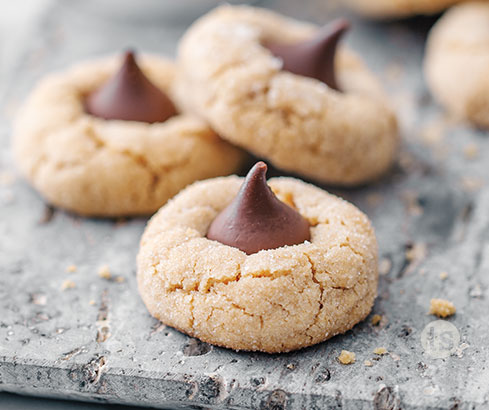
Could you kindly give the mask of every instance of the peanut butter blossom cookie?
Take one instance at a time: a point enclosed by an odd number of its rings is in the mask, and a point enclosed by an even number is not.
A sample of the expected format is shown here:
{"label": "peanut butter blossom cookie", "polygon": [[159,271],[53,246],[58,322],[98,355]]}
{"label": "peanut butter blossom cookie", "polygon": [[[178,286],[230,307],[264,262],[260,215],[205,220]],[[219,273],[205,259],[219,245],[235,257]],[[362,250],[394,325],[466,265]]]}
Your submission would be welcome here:
{"label": "peanut butter blossom cookie", "polygon": [[245,179],[234,176],[217,178],[195,183],[181,192],[164,206],[149,222],[142,239],[138,259],[138,281],[140,294],[150,313],[164,323],[203,341],[238,350],[284,352],[309,346],[348,330],[368,315],[375,299],[377,287],[377,245],[374,232],[367,217],[352,205],[318,188],[293,178],[277,178],[266,181],[266,164],[257,162]]}
{"label": "peanut butter blossom cookie", "polygon": [[396,119],[386,100],[378,83],[358,58],[346,48],[337,45],[348,24],[340,20],[322,28],[283,17],[267,10],[243,6],[222,6],[203,17],[191,26],[179,44],[179,60],[181,68],[176,84],[177,99],[183,106],[205,118],[222,137],[270,161],[277,167],[321,182],[345,185],[360,184],[376,178],[388,169],[394,160],[398,144],[398,132]]}
{"label": "peanut butter blossom cookie", "polygon": [[462,2],[466,0],[342,0],[356,11],[367,16],[377,18],[400,17],[406,17],[421,14],[435,14],[457,3]]}
{"label": "peanut butter blossom cookie", "polygon": [[143,55],[136,60],[132,52],[128,52],[121,58],[113,58],[80,64],[67,71],[51,75],[40,82],[28,99],[17,118],[13,139],[14,154],[21,170],[39,192],[52,204],[84,215],[101,216],[120,216],[152,213],[183,188],[196,180],[234,173],[239,167],[244,154],[222,140],[201,120],[178,110],[171,98],[176,69],[172,63],[159,57]]}
{"label": "peanut butter blossom cookie", "polygon": [[466,119],[479,127],[489,128],[489,2],[474,2],[457,6],[451,9],[435,24],[430,33],[428,39],[424,64],[426,80],[435,99],[458,117]]}

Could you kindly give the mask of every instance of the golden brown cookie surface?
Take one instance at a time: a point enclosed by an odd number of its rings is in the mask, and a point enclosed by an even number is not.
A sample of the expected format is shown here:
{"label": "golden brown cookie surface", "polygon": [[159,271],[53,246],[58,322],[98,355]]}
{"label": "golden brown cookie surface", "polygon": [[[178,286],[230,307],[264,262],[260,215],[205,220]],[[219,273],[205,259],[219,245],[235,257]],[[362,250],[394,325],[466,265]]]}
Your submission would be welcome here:
{"label": "golden brown cookie surface", "polygon": [[159,211],[150,221],[143,236],[138,257],[138,281],[140,294],[150,313],[164,323],[207,342],[239,350],[256,350],[268,352],[284,352],[312,345],[346,331],[365,318],[371,310],[377,289],[377,244],[373,230],[367,217],[352,205],[309,184],[290,178],[269,179],[269,185],[279,198],[296,208],[311,225],[311,240],[301,244],[262,251],[249,255],[237,249],[206,238],[207,230],[217,214],[229,204],[238,192],[244,179],[232,176],[195,183],[180,193]]}
{"label": "golden brown cookie surface", "polygon": [[[187,114],[176,115],[164,122],[151,124],[137,121],[106,120],[87,114],[84,108],[85,97],[106,82],[117,70],[120,65],[120,58],[107,59],[80,64],[64,72],[51,75],[41,81],[32,93],[18,115],[13,138],[13,147],[16,160],[23,173],[40,193],[53,204],[84,215],[101,216],[120,216],[152,213],[180,190],[196,180],[233,173],[237,170],[243,157],[241,152],[220,139],[204,121]],[[170,95],[175,73],[175,66],[167,60],[152,56],[141,56],[138,61],[146,76],[158,87]]]}
{"label": "golden brown cookie surface", "polygon": [[317,32],[316,26],[288,19],[272,12],[256,8],[223,6],[198,20],[183,37],[179,49],[180,75],[177,81],[177,101],[183,106],[203,117],[226,139],[272,162],[276,167],[323,182],[344,185],[360,184],[376,178],[388,169],[396,156],[398,141],[397,123],[378,83],[357,57],[343,47],[338,50],[336,58],[336,78],[341,92],[336,91],[320,81],[281,70],[282,64],[263,44],[278,41],[292,43],[306,40]]}

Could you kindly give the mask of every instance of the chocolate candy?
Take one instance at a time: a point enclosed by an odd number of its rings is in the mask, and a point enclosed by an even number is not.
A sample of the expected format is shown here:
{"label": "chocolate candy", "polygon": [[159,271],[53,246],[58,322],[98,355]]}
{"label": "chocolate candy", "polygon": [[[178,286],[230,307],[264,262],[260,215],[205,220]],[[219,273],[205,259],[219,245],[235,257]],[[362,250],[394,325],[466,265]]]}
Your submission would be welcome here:
{"label": "chocolate candy", "polygon": [[317,79],[323,82],[335,90],[339,90],[336,80],[334,67],[337,44],[344,33],[350,26],[346,20],[338,19],[320,29],[315,37],[302,42],[291,44],[275,43],[269,42],[264,44],[275,56],[281,58],[283,62],[283,70],[296,74]]}
{"label": "chocolate candy", "polygon": [[147,78],[138,66],[132,51],[127,51],[123,63],[118,72],[99,88],[86,97],[85,108],[88,113],[101,118],[111,120],[139,121],[149,123],[162,122],[178,113],[170,99]]}
{"label": "chocolate candy", "polygon": [[217,216],[211,224],[207,234],[207,238],[234,247],[238,248],[248,254],[252,254],[262,250],[278,248],[287,245],[299,244],[310,239],[310,227],[308,222],[295,210],[278,199],[271,190],[266,181],[267,165],[263,162],[257,162],[249,172],[239,192],[232,202]]}

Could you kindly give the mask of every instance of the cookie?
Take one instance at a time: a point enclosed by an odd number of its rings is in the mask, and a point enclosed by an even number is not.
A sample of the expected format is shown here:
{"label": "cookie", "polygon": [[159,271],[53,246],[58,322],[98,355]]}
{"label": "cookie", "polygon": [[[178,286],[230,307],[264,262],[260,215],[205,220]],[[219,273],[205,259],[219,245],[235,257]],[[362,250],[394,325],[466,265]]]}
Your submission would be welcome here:
{"label": "cookie", "polygon": [[187,185],[197,180],[234,173],[239,167],[244,157],[242,152],[220,139],[204,121],[184,112],[178,112],[172,102],[172,90],[176,69],[173,63],[162,58],[146,55],[140,56],[136,62],[130,52],[123,58],[111,58],[79,64],[66,71],[50,75],[38,84],[19,113],[14,129],[13,142],[14,156],[21,171],[38,191],[52,204],[87,216],[126,216],[153,213],[169,199]]}
{"label": "cookie", "polygon": [[359,13],[366,16],[376,18],[392,18],[407,17],[420,14],[427,15],[438,13],[451,6],[466,0],[343,0],[347,5],[354,10]]}
{"label": "cookie", "polygon": [[164,323],[203,341],[233,349],[270,352],[285,352],[315,344],[350,329],[369,314],[376,296],[378,276],[376,238],[368,218],[354,206],[314,186],[293,178],[283,177],[268,180],[269,190],[265,178],[266,167],[259,163],[253,168],[245,179],[236,176],[222,177],[198,182],[186,188],[159,210],[148,223],[140,244],[137,276],[140,294],[150,313]]}
{"label": "cookie", "polygon": [[457,117],[465,119],[480,127],[489,128],[489,2],[474,2],[457,6],[449,10],[433,27],[428,38],[424,63],[425,78],[435,99]]}
{"label": "cookie", "polygon": [[[179,104],[207,120],[222,137],[260,157],[265,158],[282,170],[293,172],[320,182],[342,185],[360,184],[377,178],[389,168],[395,157],[398,144],[398,134],[396,118],[388,105],[378,82],[355,55],[344,47],[340,47],[334,59],[334,50],[339,35],[345,28],[341,22],[320,30],[313,25],[286,18],[267,10],[243,6],[222,6],[195,22],[181,40],[179,47],[180,72],[176,82],[176,97]],[[327,86],[328,74],[323,81],[313,72],[329,55],[336,82]],[[307,60],[307,67],[300,67],[301,60]],[[309,69],[309,76],[303,75]]]}

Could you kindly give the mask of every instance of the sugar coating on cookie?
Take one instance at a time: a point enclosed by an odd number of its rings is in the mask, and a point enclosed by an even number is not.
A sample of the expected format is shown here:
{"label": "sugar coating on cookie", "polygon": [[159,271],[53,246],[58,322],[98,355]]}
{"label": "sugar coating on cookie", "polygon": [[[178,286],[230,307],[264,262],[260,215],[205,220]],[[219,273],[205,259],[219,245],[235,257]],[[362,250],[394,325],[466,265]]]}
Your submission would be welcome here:
{"label": "sugar coating on cookie", "polygon": [[289,19],[267,10],[243,6],[222,6],[195,22],[181,40],[179,47],[179,60],[181,68],[176,84],[177,102],[207,119],[222,137],[270,161],[277,167],[323,182],[344,185],[354,185],[374,179],[387,170],[395,158],[398,142],[397,122],[377,81],[356,56],[342,46],[338,49],[335,61],[337,82],[342,92],[335,91],[319,80],[298,75],[282,70],[282,61],[263,45],[269,42],[295,43],[309,39],[317,33],[317,26]]}
{"label": "sugar coating on cookie", "polygon": [[421,14],[426,14],[428,15],[437,13],[453,5],[468,0],[343,0],[346,4],[359,13],[373,18],[406,17]]}
{"label": "sugar coating on cookie", "polygon": [[453,7],[438,21],[432,29],[428,38],[424,63],[425,76],[430,89],[435,99],[457,117],[464,118],[476,125],[485,128],[489,128],[489,2],[474,2]]}
{"label": "sugar coating on cookie", "polygon": [[142,238],[138,259],[138,283],[141,296],[151,314],[166,324],[204,341],[233,349],[271,352],[283,352],[310,346],[350,329],[369,314],[376,296],[378,275],[377,266],[377,244],[373,229],[367,217],[354,206],[316,187],[291,178],[277,178],[267,181],[279,199],[288,201],[310,224],[311,239],[301,244],[260,251],[249,255],[238,249],[206,238],[209,226],[216,217],[236,196],[243,182],[243,178],[232,176],[198,182],[185,189],[170,201],[150,220]]}
{"label": "sugar coating on cookie", "polygon": [[[242,152],[220,139],[205,122],[192,115],[180,113],[163,122],[148,123],[137,121],[107,120],[87,114],[84,106],[86,97],[107,82],[121,66],[121,58],[109,58],[80,64],[66,71],[53,74],[43,79],[36,87],[20,111],[14,129],[13,142],[14,156],[22,172],[38,191],[52,204],[84,215],[99,216],[120,216],[152,213],[188,184],[200,179],[230,174],[238,169],[244,157]],[[140,68],[152,83],[171,97],[176,68],[170,61],[156,56],[142,55],[137,58]]]}

